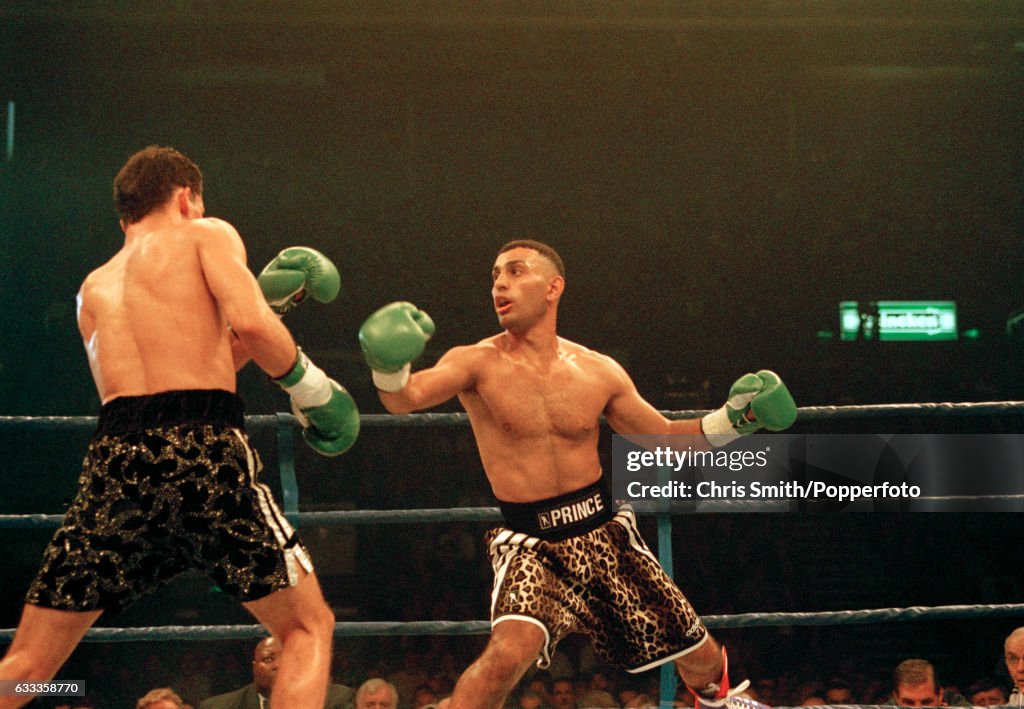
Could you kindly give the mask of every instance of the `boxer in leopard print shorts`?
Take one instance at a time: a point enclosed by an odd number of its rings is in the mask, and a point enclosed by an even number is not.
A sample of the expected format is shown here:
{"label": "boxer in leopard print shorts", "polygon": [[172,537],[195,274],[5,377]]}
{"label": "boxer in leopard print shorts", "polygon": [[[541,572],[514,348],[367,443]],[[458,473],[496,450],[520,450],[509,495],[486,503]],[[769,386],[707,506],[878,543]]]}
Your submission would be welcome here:
{"label": "boxer in leopard print shorts", "polygon": [[778,376],[766,370],[742,377],[732,386],[726,406],[701,419],[669,420],[641,397],[628,375],[614,360],[556,335],[557,309],[566,282],[562,259],[551,246],[532,240],[516,240],[501,247],[492,269],[492,299],[502,332],[472,345],[451,348],[434,366],[412,373],[411,365],[435,330],[432,320],[408,301],[389,304],[372,314],[360,330],[360,342],[383,404],[393,414],[433,407],[456,396],[467,411],[485,472],[505,516],[505,525],[487,535],[495,575],[491,637],[481,656],[460,676],[449,705],[454,709],[499,707],[533,661],[545,664],[559,639],[573,630],[587,633],[606,660],[635,672],[671,661],[701,703],[717,706],[733,701],[745,683],[730,688],[724,649],[711,637],[682,593],[657,563],[638,534],[630,509],[615,513],[604,483],[597,447],[602,416],[615,431],[625,434],[692,434],[696,445],[722,445],[762,427],[778,431],[796,420],[796,405]]}
{"label": "boxer in leopard print shorts", "polygon": [[[576,631],[590,637],[598,654],[609,664],[639,673],[690,652],[710,638],[695,610],[655,558],[639,534],[632,509],[625,505],[613,515],[613,503],[604,479],[571,494],[532,504],[501,504],[506,525],[489,531],[486,538],[495,578],[491,614],[493,625],[512,620],[534,623],[546,634],[538,665],[545,667],[549,663],[551,649],[565,636]],[[569,510],[574,522],[552,530],[550,519],[561,510]],[[546,529],[536,521],[547,519]]]}

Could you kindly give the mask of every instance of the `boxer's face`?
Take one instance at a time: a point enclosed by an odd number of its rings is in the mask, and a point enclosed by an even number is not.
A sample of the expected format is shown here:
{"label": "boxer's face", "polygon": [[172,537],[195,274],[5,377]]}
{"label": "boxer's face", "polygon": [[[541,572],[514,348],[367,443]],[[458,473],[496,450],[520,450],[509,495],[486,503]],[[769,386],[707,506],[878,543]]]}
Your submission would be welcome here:
{"label": "boxer's face", "polygon": [[527,329],[538,321],[556,301],[561,292],[563,280],[558,274],[553,264],[532,249],[526,248],[515,248],[498,255],[492,270],[492,299],[501,326],[507,329]]}

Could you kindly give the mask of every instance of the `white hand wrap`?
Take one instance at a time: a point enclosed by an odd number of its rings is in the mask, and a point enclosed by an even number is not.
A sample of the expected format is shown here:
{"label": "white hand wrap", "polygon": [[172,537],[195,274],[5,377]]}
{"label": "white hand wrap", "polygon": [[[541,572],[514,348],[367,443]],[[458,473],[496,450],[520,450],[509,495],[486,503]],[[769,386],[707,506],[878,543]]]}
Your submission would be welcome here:
{"label": "white hand wrap", "polygon": [[709,443],[714,447],[722,447],[738,439],[741,435],[734,428],[726,410],[726,405],[703,417],[701,421],[701,429]]}
{"label": "white hand wrap", "polygon": [[384,372],[376,370],[372,370],[372,377],[375,387],[382,391],[391,393],[399,391],[405,387],[409,380],[411,373],[411,363],[406,363],[401,370],[394,372]]}
{"label": "white hand wrap", "polygon": [[324,405],[331,399],[332,389],[330,381],[325,372],[310,361],[303,351],[299,348],[296,362],[290,373],[274,382],[291,396],[293,404],[302,409],[307,409]]}

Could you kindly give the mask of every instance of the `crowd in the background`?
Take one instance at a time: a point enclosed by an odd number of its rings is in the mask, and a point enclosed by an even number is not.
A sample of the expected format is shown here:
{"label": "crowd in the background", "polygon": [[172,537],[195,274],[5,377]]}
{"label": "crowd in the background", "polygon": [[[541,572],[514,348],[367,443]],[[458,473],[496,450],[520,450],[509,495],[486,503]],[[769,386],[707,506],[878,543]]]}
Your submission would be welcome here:
{"label": "crowd in the background", "polygon": [[[30,707],[80,709],[261,709],[271,694],[276,672],[277,647],[272,637],[249,641],[191,642],[183,644],[147,643],[126,652],[115,645],[103,645],[89,650],[87,663],[73,660],[66,671],[86,677],[87,697],[37,700]],[[896,658],[886,671],[866,672],[856,660],[835,666],[809,669],[805,666],[775,677],[751,672],[748,695],[771,706],[866,705],[933,706],[1021,706],[1020,686],[1024,686],[1024,627],[1009,633],[1002,648],[991,648],[994,660],[991,675],[966,677],[946,676],[938,665],[922,658]],[[430,709],[451,693],[459,674],[479,648],[479,639],[435,636],[427,638],[396,637],[341,639],[336,643],[326,709]],[[633,675],[605,666],[580,636],[571,636],[554,654],[548,668],[533,668],[521,681],[506,704],[507,709],[641,708],[658,706],[662,689],[659,669]],[[676,706],[693,707],[693,699],[681,685],[675,697]]]}
{"label": "crowd in the background", "polygon": [[[1010,603],[1021,596],[1020,582],[983,540],[995,535],[1014,535],[1015,516],[921,515],[860,517],[844,515],[751,515],[683,516],[674,519],[676,575],[697,607],[716,614],[962,603]],[[893,668],[906,657],[924,657],[936,664],[947,703],[1009,701],[1012,685],[999,644],[1008,631],[999,620],[961,620],[955,630],[932,624],[907,623],[825,628],[726,628],[716,632],[727,645],[736,676],[750,678],[754,695],[773,706],[816,704],[877,704],[893,700]],[[329,577],[325,589],[340,620],[475,620],[486,617],[490,570],[483,559],[477,524],[361,527],[355,556],[359,573],[347,582]],[[81,646],[58,677],[86,680],[88,704],[39,698],[32,706],[48,709],[58,706],[130,709],[153,689],[167,688],[193,709],[235,709],[227,706],[202,706],[208,700],[253,684],[256,638],[246,641],[91,643]],[[421,709],[449,693],[459,675],[481,651],[487,636],[339,637],[335,640],[332,682],[355,691],[370,678],[384,678],[400,692],[396,709]],[[560,644],[550,667],[529,673],[509,700],[511,709],[569,709],[576,706],[639,706],[660,696],[660,674],[656,671],[637,676],[614,671],[602,665],[582,636],[571,636]],[[934,584],[936,569],[926,562],[957,557],[961,571]],[[166,613],[154,623],[132,621],[133,625],[189,623]],[[176,612],[173,587],[167,587],[160,607]],[[737,568],[743,570],[742,584],[724,583]],[[344,603],[354,604],[355,615],[341,613]],[[693,706],[684,693],[677,700]]]}

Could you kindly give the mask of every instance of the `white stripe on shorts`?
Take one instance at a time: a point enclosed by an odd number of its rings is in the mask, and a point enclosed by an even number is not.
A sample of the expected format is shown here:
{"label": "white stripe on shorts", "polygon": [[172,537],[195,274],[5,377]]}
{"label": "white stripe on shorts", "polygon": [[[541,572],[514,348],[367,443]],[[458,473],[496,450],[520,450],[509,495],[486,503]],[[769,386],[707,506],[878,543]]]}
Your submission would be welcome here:
{"label": "white stripe on shorts", "polygon": [[255,456],[242,433],[236,429],[234,431],[245,448],[247,456],[248,478],[247,483],[256,495],[259,507],[265,522],[272,531],[284,557],[290,586],[295,586],[298,582],[298,565],[311,574],[313,570],[312,560],[300,544],[286,548],[287,543],[295,534],[294,529],[279,509],[268,486],[255,481],[257,473]]}

